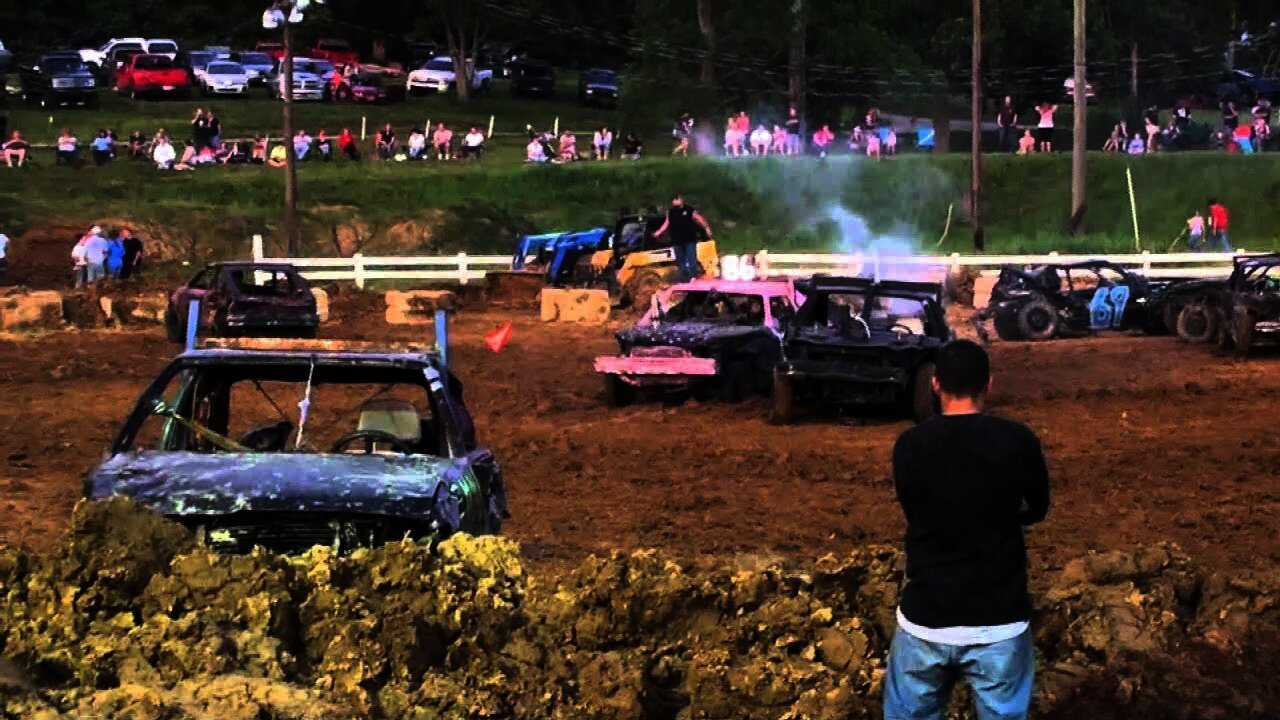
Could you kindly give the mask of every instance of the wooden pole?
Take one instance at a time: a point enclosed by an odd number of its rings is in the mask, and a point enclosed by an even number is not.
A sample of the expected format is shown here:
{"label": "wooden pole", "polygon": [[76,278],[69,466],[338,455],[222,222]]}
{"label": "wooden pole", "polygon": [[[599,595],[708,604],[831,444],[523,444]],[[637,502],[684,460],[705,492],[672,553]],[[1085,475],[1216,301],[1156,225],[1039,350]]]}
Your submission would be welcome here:
{"label": "wooden pole", "polygon": [[1074,109],[1072,168],[1072,199],[1070,228],[1073,235],[1081,231],[1085,209],[1087,146],[1087,88],[1085,46],[1085,0],[1074,0],[1073,27],[1074,61],[1074,80],[1073,97]]}
{"label": "wooden pole", "polygon": [[300,237],[297,219],[297,160],[293,143],[294,129],[293,82],[293,41],[292,24],[287,17],[292,13],[286,11],[283,30],[283,64],[284,78],[282,120],[286,154],[284,212],[283,224],[290,258],[300,256]]}
{"label": "wooden pole", "polygon": [[975,250],[982,251],[985,247],[985,232],[982,219],[982,123],[981,101],[982,53],[981,0],[972,0],[972,47],[971,70],[971,185],[970,210],[973,226],[973,242]]}

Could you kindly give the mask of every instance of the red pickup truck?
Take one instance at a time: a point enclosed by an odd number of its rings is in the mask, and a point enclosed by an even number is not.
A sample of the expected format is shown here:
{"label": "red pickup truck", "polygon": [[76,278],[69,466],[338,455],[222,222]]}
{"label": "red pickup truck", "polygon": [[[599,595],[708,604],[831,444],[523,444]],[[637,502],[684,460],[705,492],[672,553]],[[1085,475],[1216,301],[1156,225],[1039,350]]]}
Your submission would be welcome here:
{"label": "red pickup truck", "polygon": [[327,60],[336,67],[347,65],[355,65],[360,63],[360,54],[353,49],[347,41],[339,39],[321,39],[316,42],[314,48],[309,52],[309,57]]}
{"label": "red pickup truck", "polygon": [[147,95],[189,96],[191,90],[190,79],[186,70],[177,66],[169,56],[158,54],[140,54],[132,56],[118,72],[116,78],[116,89],[121,94],[128,94],[132,100]]}
{"label": "red pickup truck", "polygon": [[267,53],[272,59],[278,62],[284,57],[284,47],[282,43],[273,41],[258,41],[255,46],[255,51]]}

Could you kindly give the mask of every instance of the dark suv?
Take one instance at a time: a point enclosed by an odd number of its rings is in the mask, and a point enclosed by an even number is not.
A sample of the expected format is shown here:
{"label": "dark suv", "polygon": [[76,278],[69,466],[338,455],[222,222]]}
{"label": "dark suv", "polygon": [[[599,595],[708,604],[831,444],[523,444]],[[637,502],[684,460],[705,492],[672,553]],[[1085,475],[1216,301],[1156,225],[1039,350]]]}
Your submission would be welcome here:
{"label": "dark suv", "polygon": [[43,108],[67,105],[81,105],[92,108],[98,106],[97,82],[91,70],[82,60],[79,54],[73,51],[46,53],[35,66],[20,69],[20,90],[23,101],[29,103],[37,103]]}
{"label": "dark suv", "polygon": [[620,82],[618,74],[614,70],[600,69],[589,69],[582,72],[579,77],[578,90],[578,97],[581,104],[586,105],[598,105],[610,107],[616,106],[620,99]]}
{"label": "dark suv", "polygon": [[775,423],[791,423],[798,405],[898,405],[922,421],[937,412],[932,385],[937,350],[953,337],[941,303],[941,284],[839,277],[819,276],[796,284],[796,291],[806,297],[783,337],[783,360],[775,367],[771,419]]}
{"label": "dark suv", "polygon": [[524,59],[511,64],[511,91],[513,95],[522,96],[551,98],[554,94],[556,81],[555,71],[549,63],[543,61]]}

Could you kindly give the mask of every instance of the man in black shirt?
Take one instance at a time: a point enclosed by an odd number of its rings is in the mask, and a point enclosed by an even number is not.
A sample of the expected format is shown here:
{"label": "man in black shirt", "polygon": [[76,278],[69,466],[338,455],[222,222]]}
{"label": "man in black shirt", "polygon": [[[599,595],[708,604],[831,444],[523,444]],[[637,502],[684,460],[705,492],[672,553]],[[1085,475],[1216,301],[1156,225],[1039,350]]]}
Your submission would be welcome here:
{"label": "man in black shirt", "polygon": [[1011,152],[1015,149],[1017,133],[1017,113],[1013,106],[1011,96],[1006,96],[997,115],[997,123],[999,130],[999,151],[1004,152]]}
{"label": "man in black shirt", "polygon": [[702,237],[711,237],[711,230],[709,225],[693,206],[685,204],[681,194],[673,194],[664,224],[653,234],[656,239],[669,233],[681,282],[687,282],[701,275],[701,269],[697,256],[697,244]]}
{"label": "man in black shirt", "polygon": [[884,716],[886,720],[941,718],[956,680],[970,683],[981,719],[1015,720],[1026,717],[1034,671],[1034,652],[1029,625],[1032,607],[1027,588],[1027,559],[1022,527],[1044,520],[1049,506],[1048,474],[1038,438],[1024,425],[982,414],[991,380],[988,356],[978,344],[963,340],[950,343],[939,350],[933,387],[941,402],[941,415],[901,434],[893,450],[893,476],[898,499],[906,517],[906,582],[898,610],[898,622],[885,677]]}
{"label": "man in black shirt", "polygon": [[141,240],[132,234],[128,227],[121,229],[120,234],[124,249],[124,256],[120,275],[121,279],[127,279],[137,273],[141,268],[141,263],[144,252],[143,244]]}

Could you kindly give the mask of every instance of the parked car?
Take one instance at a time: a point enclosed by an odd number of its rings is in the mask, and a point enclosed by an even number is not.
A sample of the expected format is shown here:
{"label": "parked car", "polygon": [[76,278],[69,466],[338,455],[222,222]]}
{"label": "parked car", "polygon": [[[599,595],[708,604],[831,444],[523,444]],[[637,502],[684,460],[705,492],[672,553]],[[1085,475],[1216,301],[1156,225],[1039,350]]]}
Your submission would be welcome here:
{"label": "parked car", "polygon": [[580,103],[584,105],[600,105],[612,107],[617,105],[620,99],[620,82],[618,73],[612,70],[594,68],[583,71],[579,76],[578,95]]}
{"label": "parked car", "polygon": [[179,51],[175,59],[175,64],[187,72],[190,82],[197,86],[202,84],[205,72],[208,65],[217,59],[215,52],[206,50]]}
{"label": "parked car", "polygon": [[214,53],[215,57],[218,59],[230,59],[232,51],[230,46],[220,45],[206,45],[203,50]]}
{"label": "parked car", "polygon": [[[453,90],[456,82],[456,75],[453,58],[440,56],[432,59],[419,68],[409,73],[406,84],[407,91],[411,93],[417,90],[421,90],[439,93],[445,93]],[[493,70],[477,67],[472,71],[471,88],[479,92],[487,91],[492,84]]]}
{"label": "parked car", "polygon": [[29,103],[37,103],[44,108],[66,105],[83,105],[90,108],[98,106],[97,83],[92,72],[75,50],[44,54],[37,64],[20,70],[19,84],[22,101]]}
{"label": "parked car", "polygon": [[176,65],[172,59],[165,55],[140,54],[133,56],[117,76],[116,87],[119,93],[129,95],[132,100],[148,95],[188,96],[192,88],[187,72]]}
{"label": "parked car", "polygon": [[282,43],[275,41],[257,41],[254,47],[255,51],[266,53],[278,63],[284,57],[284,47]]}
{"label": "parked car", "polygon": [[103,64],[97,71],[101,83],[107,83],[114,86],[118,75],[134,56],[145,54],[145,50],[140,46],[126,45],[120,45],[113,49],[106,57]]}
{"label": "parked car", "polygon": [[839,277],[819,276],[795,284],[805,298],[783,338],[783,359],[774,370],[770,420],[776,423],[793,422],[798,406],[898,406],[921,422],[937,413],[937,400],[931,388],[937,350],[952,338],[942,305],[941,284]]}
{"label": "parked car", "polygon": [[791,281],[745,281],[701,280],[676,285],[658,294],[656,302],[635,325],[616,333],[620,354],[596,356],[593,368],[604,377],[606,403],[612,408],[630,404],[641,390],[688,391],[710,395],[727,402],[736,402],[749,396],[771,392],[773,369],[781,358],[781,335],[795,312],[796,292]]}
{"label": "parked car", "polygon": [[1280,77],[1268,76],[1260,76],[1246,70],[1236,69],[1221,79],[1217,86],[1217,97],[1241,102],[1250,102],[1257,97],[1263,97],[1274,103],[1280,103]]}
{"label": "parked car", "polygon": [[145,51],[149,54],[158,54],[167,55],[170,59],[174,59],[179,50],[178,44],[174,41],[170,39],[150,39],[145,41],[144,46]]}
{"label": "parked car", "polygon": [[201,88],[203,93],[207,95],[227,95],[244,96],[247,92],[250,78],[246,70],[241,64],[224,60],[220,60],[209,63],[201,77]]}
{"label": "parked car", "polygon": [[441,46],[437,43],[433,41],[423,40],[409,42],[406,49],[408,54],[408,67],[420,67],[428,61],[439,55],[442,50]]}
{"label": "parked car", "polygon": [[308,55],[313,58],[327,60],[335,65],[360,64],[360,55],[346,40],[338,39],[318,39]]}
{"label": "parked car", "polygon": [[500,41],[489,41],[482,43],[479,55],[482,60],[480,66],[494,68],[498,76],[504,78],[510,77],[512,73],[512,65],[520,60],[524,55],[512,43]]}
{"label": "parked car", "polygon": [[78,51],[83,61],[87,64],[106,69],[109,65],[109,61],[114,60],[112,54],[117,50],[124,48],[135,49],[145,52],[146,39],[141,37],[130,37],[126,38],[113,38],[97,49],[82,49]]}
{"label": "parked car", "polygon": [[0,41],[0,73],[8,72],[13,63],[13,56],[11,52],[7,50],[2,41]]}
{"label": "parked car", "polygon": [[171,293],[165,315],[166,334],[171,341],[180,342],[187,336],[189,304],[194,301],[200,301],[199,333],[217,336],[250,335],[255,336],[314,337],[319,323],[316,302],[309,285],[293,266],[282,264],[234,262],[211,264]]}
{"label": "parked car", "polygon": [[[320,101],[326,97],[326,78],[320,73],[326,68],[307,58],[293,58],[293,99],[300,101]],[[267,78],[267,89],[270,97],[284,99],[284,80],[283,63]],[[333,67],[328,66],[331,73]]]}
{"label": "parked car", "polygon": [[516,96],[537,97],[551,98],[554,94],[556,81],[555,71],[549,63],[542,61],[530,59],[525,59],[512,64],[510,84],[511,93]]}
{"label": "parked car", "polygon": [[345,75],[335,74],[330,83],[329,97],[338,102],[349,101],[371,103],[382,103],[404,101],[406,93],[404,83],[389,81],[381,75],[365,71],[356,71]]}
{"label": "parked car", "polygon": [[[107,450],[106,459],[86,475],[82,493],[89,502],[123,496],[189,528],[199,542],[217,553],[246,554],[259,547],[274,553],[299,554],[319,545],[341,555],[391,542],[434,544],[458,531],[476,535],[499,533],[507,512],[503,475],[493,452],[477,443],[474,422],[463,400],[462,385],[437,355],[412,347],[389,348],[339,341],[272,340],[269,345],[251,340],[213,340],[172,360],[142,392]],[[294,405],[300,397],[306,404],[300,413]]]}
{"label": "parked car", "polygon": [[250,85],[264,85],[267,78],[275,68],[275,62],[269,54],[257,51],[232,52],[229,57],[231,61],[240,63],[245,69],[249,77]]}

